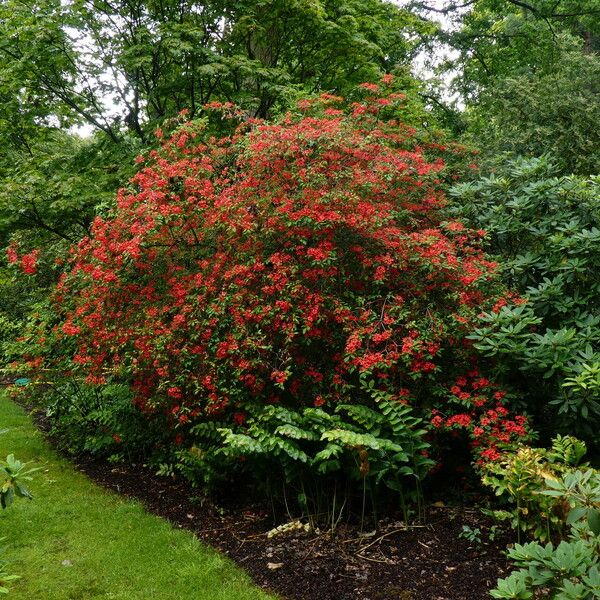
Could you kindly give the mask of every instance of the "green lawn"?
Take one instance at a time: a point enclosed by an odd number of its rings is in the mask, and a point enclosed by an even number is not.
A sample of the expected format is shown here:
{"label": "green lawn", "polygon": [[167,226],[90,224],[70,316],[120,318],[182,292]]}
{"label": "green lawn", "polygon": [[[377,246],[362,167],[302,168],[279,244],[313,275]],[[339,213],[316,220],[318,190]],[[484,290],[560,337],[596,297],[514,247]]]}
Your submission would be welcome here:
{"label": "green lawn", "polygon": [[7,510],[0,512],[0,537],[7,537],[9,548],[7,558],[11,560],[10,571],[22,575],[22,579],[15,583],[8,597],[14,600],[180,600],[267,600],[271,597],[254,586],[246,575],[225,558],[202,544],[190,533],[174,529],[163,520],[147,513],[140,505],[99,488],[49,448],[22,410],[0,394],[0,428],[10,428],[10,432],[0,435],[0,457],[12,452],[17,458],[45,468],[37,473],[30,487],[34,495],[34,501],[18,501]]}

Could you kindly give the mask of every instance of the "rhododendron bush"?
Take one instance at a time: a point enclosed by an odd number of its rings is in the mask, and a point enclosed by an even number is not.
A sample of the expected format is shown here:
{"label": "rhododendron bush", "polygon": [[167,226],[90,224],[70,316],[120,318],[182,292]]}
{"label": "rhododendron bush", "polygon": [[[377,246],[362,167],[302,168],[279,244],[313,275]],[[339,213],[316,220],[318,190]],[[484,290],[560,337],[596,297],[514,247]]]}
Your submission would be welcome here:
{"label": "rhododendron bush", "polygon": [[232,106],[215,107],[239,123],[233,134],[219,139],[205,135],[202,122],[187,123],[163,140],[162,147],[142,158],[129,187],[120,191],[111,217],[95,220],[91,234],[73,249],[70,265],[57,287],[54,299],[63,321],[52,330],[73,373],[83,373],[89,383],[100,385],[109,379],[129,383],[137,407],[150,418],[159,416],[171,425],[175,443],[185,445],[194,425],[216,420],[243,432],[251,407],[274,405],[300,410],[315,406],[330,412],[341,403],[372,403],[358,383],[369,379],[399,403],[410,405],[422,419],[433,420],[432,430],[460,428],[468,432],[481,458],[494,459],[500,447],[526,434],[523,419],[514,421],[503,406],[505,394],[480,375],[467,337],[479,313],[502,305],[503,291],[479,244],[483,234],[442,219],[444,164],[442,154],[453,152],[437,144],[419,142],[420,132],[402,123],[404,96],[393,92],[388,78],[380,86],[364,85],[353,102],[326,95],[300,103],[298,111],[275,122],[243,121]]}

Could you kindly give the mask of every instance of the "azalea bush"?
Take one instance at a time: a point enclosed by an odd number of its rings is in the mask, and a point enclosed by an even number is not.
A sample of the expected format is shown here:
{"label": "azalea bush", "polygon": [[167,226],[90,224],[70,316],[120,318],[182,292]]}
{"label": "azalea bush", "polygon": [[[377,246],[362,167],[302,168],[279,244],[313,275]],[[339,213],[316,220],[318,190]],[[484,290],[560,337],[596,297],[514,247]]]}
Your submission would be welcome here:
{"label": "azalea bush", "polygon": [[[390,77],[379,85],[365,84],[348,100],[326,95],[299,103],[298,110],[274,123],[247,120],[231,105],[213,105],[223,122],[238,124],[231,134],[220,138],[207,135],[204,121],[185,123],[164,140],[161,148],[139,158],[139,171],[119,196],[111,216],[94,220],[91,233],[72,249],[70,262],[54,293],[54,316],[38,319],[20,343],[25,362],[48,377],[82,377],[93,387],[117,381],[128,386],[139,413],[170,431],[172,448],[194,452],[196,470],[206,463],[206,451],[226,446],[232,435],[245,434],[274,406],[284,408],[303,418],[310,407],[332,415],[343,405],[377,408],[372,391],[388,394],[391,402],[412,407],[418,437],[430,437],[430,430],[463,429],[481,461],[497,459],[499,449],[527,436],[524,417],[513,420],[503,391],[481,375],[469,336],[481,310],[493,311],[507,301],[495,267],[480,249],[483,232],[470,230],[458,221],[443,221],[443,183],[452,177],[442,158],[446,153],[453,160],[460,149],[447,148],[402,120],[408,102],[395,91]],[[357,443],[343,446],[356,455],[369,444]],[[245,454],[259,451],[254,444]],[[416,443],[414,452],[426,452]]]}

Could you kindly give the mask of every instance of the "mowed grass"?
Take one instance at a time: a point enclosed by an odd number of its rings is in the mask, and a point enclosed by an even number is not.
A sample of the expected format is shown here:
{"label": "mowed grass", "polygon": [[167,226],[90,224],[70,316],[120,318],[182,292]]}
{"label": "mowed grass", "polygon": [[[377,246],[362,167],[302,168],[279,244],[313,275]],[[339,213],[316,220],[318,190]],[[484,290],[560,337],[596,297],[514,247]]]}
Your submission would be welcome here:
{"label": "mowed grass", "polygon": [[20,574],[22,579],[14,583],[8,598],[18,600],[275,600],[253,585],[247,576],[224,557],[202,544],[190,533],[172,528],[167,522],[146,512],[140,505],[99,488],[49,448],[22,410],[0,393],[0,429],[9,427],[9,432],[0,435],[0,457],[13,452],[18,459],[42,467],[29,487],[35,496],[33,501],[18,500],[9,509],[0,512],[0,537],[7,537],[9,572]]}

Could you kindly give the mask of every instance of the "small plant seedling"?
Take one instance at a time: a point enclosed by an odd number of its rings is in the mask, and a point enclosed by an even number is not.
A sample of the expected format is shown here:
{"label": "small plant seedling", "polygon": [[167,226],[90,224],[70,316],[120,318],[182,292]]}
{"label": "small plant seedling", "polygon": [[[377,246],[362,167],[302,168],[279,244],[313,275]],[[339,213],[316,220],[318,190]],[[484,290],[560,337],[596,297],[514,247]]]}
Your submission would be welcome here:
{"label": "small plant seedling", "polygon": [[473,528],[467,525],[463,525],[462,530],[459,534],[459,538],[465,539],[473,544],[478,545],[478,546],[482,544],[481,530],[478,528]]}

